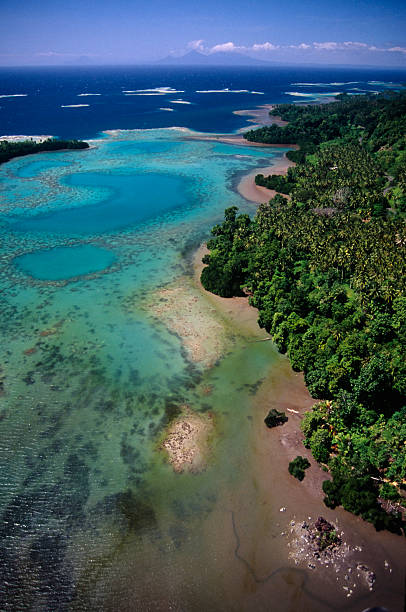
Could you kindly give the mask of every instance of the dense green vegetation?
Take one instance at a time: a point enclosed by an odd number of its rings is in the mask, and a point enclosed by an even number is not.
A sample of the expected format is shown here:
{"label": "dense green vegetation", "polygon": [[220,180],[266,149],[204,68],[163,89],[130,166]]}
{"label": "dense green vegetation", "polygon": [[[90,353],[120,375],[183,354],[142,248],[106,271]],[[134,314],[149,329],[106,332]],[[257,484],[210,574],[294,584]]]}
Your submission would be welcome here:
{"label": "dense green vegetation", "polygon": [[289,473],[302,482],[305,476],[305,470],[310,467],[310,462],[305,458],[301,456],[297,456],[296,458],[289,463],[288,469]]}
{"label": "dense green vegetation", "polygon": [[275,190],[283,194],[289,194],[294,187],[294,183],[291,179],[292,170],[290,167],[288,170],[287,176],[273,175],[266,177],[262,174],[256,175],[255,179],[255,183],[260,186]]}
{"label": "dense green vegetation", "polygon": [[[406,483],[406,226],[403,212],[406,194],[405,167],[405,130],[398,132],[405,121],[404,95],[386,97],[379,96],[359,102],[353,98],[313,109],[328,118],[331,112],[343,120],[343,111],[360,106],[354,126],[349,123],[342,138],[320,144],[307,160],[288,173],[290,201],[279,195],[259,208],[253,220],[233,207],[226,210],[224,222],[213,228],[201,280],[207,289],[223,296],[250,294],[250,302],[259,310],[259,324],[271,334],[280,351],[288,355],[294,370],[304,372],[306,384],[313,397],[320,400],[302,422],[305,444],[318,462],[325,464],[332,478],[323,484],[326,504],[331,508],[339,505],[373,523],[376,527],[399,531],[402,525],[401,506],[404,502]],[[307,107],[300,107],[299,115],[305,113]],[[288,106],[282,117],[288,118]],[[293,106],[293,117],[299,112]],[[403,115],[395,114],[403,107]],[[347,135],[357,133],[356,139]]]}
{"label": "dense green vegetation", "polygon": [[255,130],[248,131],[245,136],[249,141],[280,144],[296,143],[300,145],[300,151],[289,151],[288,158],[298,163],[304,163],[309,154],[314,153],[320,144],[337,139],[342,142],[360,143],[365,151],[376,154],[376,162],[398,180],[402,174],[405,184],[405,175],[406,153],[404,147],[404,136],[406,132],[406,96],[401,93],[390,92],[386,94],[362,96],[339,95],[337,102],[319,105],[297,105],[287,104],[277,105],[271,114],[280,116],[290,123],[286,126],[271,125]]}
{"label": "dense green vegetation", "polygon": [[265,423],[268,428],[272,428],[277,426],[282,425],[288,421],[288,417],[286,416],[285,412],[281,412],[275,409],[271,409],[268,414],[264,420]]}
{"label": "dense green vegetation", "polygon": [[52,151],[66,149],[85,149],[89,148],[89,144],[85,141],[73,140],[68,140],[49,139],[38,143],[32,140],[28,140],[16,142],[8,141],[0,141],[0,164],[4,163],[15,157],[27,155],[44,151]]}

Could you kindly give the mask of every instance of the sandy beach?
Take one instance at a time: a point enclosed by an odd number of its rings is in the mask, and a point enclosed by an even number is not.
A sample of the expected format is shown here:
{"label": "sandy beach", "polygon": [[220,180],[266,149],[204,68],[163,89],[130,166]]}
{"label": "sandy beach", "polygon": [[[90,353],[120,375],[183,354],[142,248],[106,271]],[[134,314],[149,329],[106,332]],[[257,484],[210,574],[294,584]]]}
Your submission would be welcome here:
{"label": "sandy beach", "polygon": [[193,140],[204,141],[219,142],[227,144],[231,144],[240,146],[270,148],[284,148],[291,147],[293,148],[297,145],[275,144],[270,144],[255,142],[251,142],[247,140],[240,134],[213,134],[191,133],[184,136],[184,140]]}
{"label": "sandy beach", "polygon": [[[272,165],[260,168],[256,168],[243,177],[240,181],[237,187],[237,191],[247,200],[255,203],[263,203],[275,196],[277,192],[255,184],[255,177],[258,173],[266,176],[273,174],[285,175],[289,167],[294,167],[295,163],[290,161],[285,154]],[[299,147],[295,144],[268,144],[252,142],[247,141],[244,137],[238,134],[217,134],[209,135],[193,134],[185,137],[185,139],[216,142],[241,146],[251,147],[274,148],[288,148],[297,150]],[[289,196],[285,196],[289,200]]]}
{"label": "sandy beach", "polygon": [[[278,159],[274,165],[255,169],[241,179],[237,187],[238,193],[251,202],[259,203],[263,203],[268,201],[275,196],[277,192],[258,185],[255,182],[255,175],[262,174],[267,177],[272,174],[277,175],[286,175],[288,168],[295,166],[295,163],[290,161],[285,154],[280,158]],[[285,198],[290,199],[289,195],[282,194]]]}

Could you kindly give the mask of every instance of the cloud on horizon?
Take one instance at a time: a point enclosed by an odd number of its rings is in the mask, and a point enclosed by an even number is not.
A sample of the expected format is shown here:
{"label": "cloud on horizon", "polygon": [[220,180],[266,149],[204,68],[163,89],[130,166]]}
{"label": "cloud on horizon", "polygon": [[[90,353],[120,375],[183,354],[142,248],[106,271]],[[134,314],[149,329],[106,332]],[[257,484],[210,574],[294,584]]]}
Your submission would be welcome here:
{"label": "cloud on horizon", "polygon": [[186,47],[190,50],[195,50],[204,54],[208,55],[219,52],[224,52],[231,53],[235,52],[240,53],[270,53],[280,50],[294,49],[295,50],[328,52],[353,51],[357,51],[387,53],[395,53],[406,54],[406,47],[399,46],[387,47],[380,47],[362,42],[355,41],[335,42],[331,41],[325,42],[318,42],[283,45],[274,44],[268,41],[263,43],[256,43],[249,46],[236,44],[231,41],[210,46],[205,45],[203,39],[190,41]]}

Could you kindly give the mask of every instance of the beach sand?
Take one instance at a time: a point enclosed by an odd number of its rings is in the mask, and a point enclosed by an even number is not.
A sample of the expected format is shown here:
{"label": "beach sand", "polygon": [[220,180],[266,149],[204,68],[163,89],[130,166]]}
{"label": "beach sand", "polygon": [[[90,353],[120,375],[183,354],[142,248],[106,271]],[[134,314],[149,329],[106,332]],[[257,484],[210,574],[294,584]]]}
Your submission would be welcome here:
{"label": "beach sand", "polygon": [[251,142],[247,140],[240,134],[209,134],[195,133],[191,133],[184,136],[184,140],[191,140],[206,141],[219,142],[227,144],[231,144],[241,146],[253,147],[274,148],[286,148],[290,146],[294,147],[296,145],[274,144],[270,144],[255,142]]}
{"label": "beach sand", "polygon": [[[275,196],[277,192],[255,184],[255,175],[262,174],[267,177],[272,174],[277,175],[286,175],[288,168],[295,166],[295,163],[290,161],[285,154],[277,160],[274,165],[255,169],[241,179],[237,186],[238,193],[251,202],[259,203],[263,203],[268,201]],[[281,194],[289,200],[291,199],[289,195]]]}

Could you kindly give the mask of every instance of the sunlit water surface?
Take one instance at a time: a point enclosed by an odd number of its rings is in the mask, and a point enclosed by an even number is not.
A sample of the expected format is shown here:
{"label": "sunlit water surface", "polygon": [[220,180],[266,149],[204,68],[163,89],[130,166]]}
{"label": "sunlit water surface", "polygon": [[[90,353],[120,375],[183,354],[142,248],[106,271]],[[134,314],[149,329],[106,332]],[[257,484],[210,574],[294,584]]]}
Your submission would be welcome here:
{"label": "sunlit water surface", "polygon": [[[210,227],[221,219],[225,207],[236,204],[252,213],[253,207],[230,189],[234,177],[283,153],[216,143],[183,140],[183,130],[130,131],[98,140],[95,147],[87,151],[47,153],[14,160],[1,168],[1,307],[2,311],[0,449],[2,609],[76,609],[116,608],[111,599],[116,590],[121,609],[169,609],[171,594],[161,592],[182,580],[190,585],[190,593],[183,592],[185,609],[201,609],[202,602],[221,602],[221,580],[215,571],[209,581],[213,594],[203,593],[201,585],[208,583],[195,573],[216,567],[216,550],[206,546],[202,522],[207,520],[222,495],[242,479],[249,462],[245,451],[249,437],[250,399],[259,381],[265,377],[276,354],[271,343],[250,343],[234,335],[232,352],[208,372],[187,360],[179,338],[149,316],[143,307],[146,295],[189,272],[185,255],[206,238]],[[215,413],[217,432],[208,469],[200,475],[175,474],[158,449],[159,439],[176,406],[187,402],[195,410]],[[209,397],[200,392],[203,384],[213,387]],[[224,508],[229,525],[231,508]]]}

